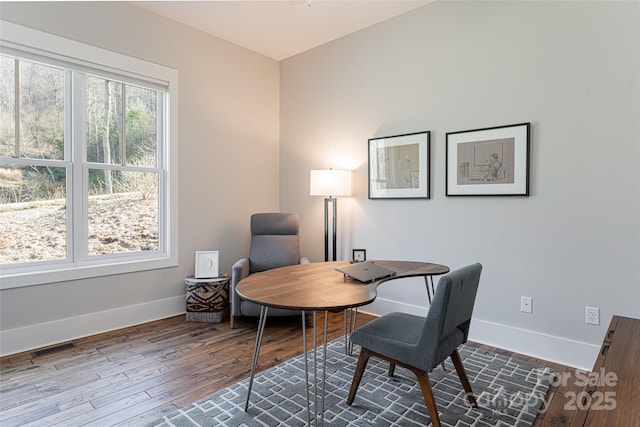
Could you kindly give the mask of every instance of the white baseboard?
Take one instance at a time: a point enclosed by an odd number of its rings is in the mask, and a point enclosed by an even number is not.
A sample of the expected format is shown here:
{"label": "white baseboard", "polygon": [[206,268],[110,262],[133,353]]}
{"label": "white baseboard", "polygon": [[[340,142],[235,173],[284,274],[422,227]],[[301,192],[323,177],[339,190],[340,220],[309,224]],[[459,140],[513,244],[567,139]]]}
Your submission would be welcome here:
{"label": "white baseboard", "polygon": [[592,370],[601,346],[556,336],[473,318],[469,338],[473,341],[556,363],[588,371]]}
{"label": "white baseboard", "polygon": [[[4,331],[0,331],[0,357],[47,346],[177,315],[185,313],[185,297],[172,298],[69,318]],[[595,345],[474,318],[470,332],[469,340],[568,366],[591,371],[600,347]],[[395,311],[400,311],[423,316],[427,313],[424,307],[410,305],[379,298],[371,304],[361,308],[360,312],[378,316]]]}
{"label": "white baseboard", "polygon": [[185,313],[185,298],[180,296],[104,311],[42,323],[4,331],[0,331],[0,357],[60,343],[105,332],[123,328]]}
{"label": "white baseboard", "polygon": [[[548,361],[588,371],[592,370],[599,351],[600,346],[502,324],[474,318],[471,325],[469,340]],[[359,310],[364,313],[378,316],[397,311],[423,316],[427,313],[424,307],[415,306],[378,298],[372,303]]]}

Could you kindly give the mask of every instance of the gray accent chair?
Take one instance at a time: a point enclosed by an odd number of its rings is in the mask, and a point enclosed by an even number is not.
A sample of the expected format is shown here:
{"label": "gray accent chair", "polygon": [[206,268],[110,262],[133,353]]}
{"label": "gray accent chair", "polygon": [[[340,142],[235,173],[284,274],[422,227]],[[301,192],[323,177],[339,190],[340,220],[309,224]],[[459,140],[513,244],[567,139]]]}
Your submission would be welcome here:
{"label": "gray accent chair", "polygon": [[393,376],[396,365],[404,366],[417,376],[433,427],[441,426],[428,374],[434,368],[450,357],[472,407],[478,407],[457,348],[467,341],[471,319],[476,297],[482,266],[476,263],[447,274],[439,279],[434,298],[426,318],[404,313],[390,313],[372,321],[355,330],[351,335],[351,340],[354,344],[361,345],[361,349],[347,400],[348,405],[352,404],[369,358],[374,357],[390,362],[389,376]]}
{"label": "gray accent chair", "polygon": [[[297,264],[309,263],[309,258],[299,256],[299,218],[297,214],[289,213],[257,213],[252,215],[250,220],[251,240],[249,256],[239,260],[233,265],[230,285],[231,307],[230,326],[234,329],[235,317],[246,316],[259,317],[261,306],[241,298],[236,291],[236,287],[239,282],[251,274],[275,268]],[[274,308],[269,308],[268,316],[285,316],[300,315],[299,311]]]}

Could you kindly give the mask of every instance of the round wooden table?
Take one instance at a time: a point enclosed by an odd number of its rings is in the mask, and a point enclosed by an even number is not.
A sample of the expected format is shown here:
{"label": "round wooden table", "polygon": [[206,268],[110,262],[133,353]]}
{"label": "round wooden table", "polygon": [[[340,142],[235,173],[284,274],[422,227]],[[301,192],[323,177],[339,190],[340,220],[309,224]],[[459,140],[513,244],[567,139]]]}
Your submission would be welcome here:
{"label": "round wooden table", "polygon": [[[325,311],[325,317],[323,345],[324,351],[322,377],[321,410],[317,406],[317,375],[314,374],[314,393],[315,397],[314,418],[317,425],[319,415],[323,425],[326,365],[327,321],[327,312],[351,309],[366,305],[374,301],[377,295],[376,289],[380,284],[393,280],[412,277],[425,277],[429,302],[434,291],[432,276],[445,274],[451,270],[447,266],[424,262],[377,260],[371,262],[396,272],[395,275],[365,283],[350,278],[334,269],[348,265],[349,261],[325,262],[293,265],[252,274],[238,283],[236,290],[241,297],[262,306],[260,316],[245,409],[247,412],[262,338],[269,306],[302,311],[302,323],[305,364],[305,377],[309,385],[309,378],[306,333],[306,321],[305,312],[313,312],[314,358],[314,371],[317,372],[316,333],[316,312]],[[308,425],[311,425],[311,416],[309,386],[307,386],[307,409]],[[345,338],[347,329],[345,315]]]}

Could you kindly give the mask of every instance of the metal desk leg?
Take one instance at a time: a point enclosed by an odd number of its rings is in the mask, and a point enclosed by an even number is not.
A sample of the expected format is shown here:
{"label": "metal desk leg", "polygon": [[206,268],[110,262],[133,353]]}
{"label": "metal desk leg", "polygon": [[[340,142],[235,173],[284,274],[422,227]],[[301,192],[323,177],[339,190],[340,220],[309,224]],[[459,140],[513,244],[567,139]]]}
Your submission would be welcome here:
{"label": "metal desk leg", "polygon": [[317,366],[318,366],[317,361],[317,314],[314,310],[313,315],[313,364],[314,372],[313,377],[314,385],[313,383],[314,393],[314,423],[317,427],[318,407],[318,401]]}
{"label": "metal desk leg", "polygon": [[357,307],[353,308],[348,308],[344,310],[344,326],[345,334],[344,338],[345,346],[345,355],[352,355],[353,345],[350,339],[350,335],[354,330],[356,326],[357,318]]}
{"label": "metal desk leg", "polygon": [[259,352],[262,338],[267,315],[268,307],[262,305],[261,309],[254,352],[253,360],[252,365],[250,379],[248,386],[247,397],[245,407],[245,412],[248,410],[249,402],[251,394],[252,386],[254,379],[255,373],[257,366]]}
{"label": "metal desk leg", "polygon": [[[318,389],[317,326],[316,312],[314,310],[313,315],[313,365],[314,413],[313,417],[315,426],[324,426],[325,395],[326,393],[326,370],[327,348],[328,322],[328,311],[325,311],[323,338],[323,345],[322,387],[320,399],[320,413],[318,403]],[[260,347],[267,315],[267,311],[268,307],[262,305],[260,316],[250,378],[248,386],[247,397],[245,407],[245,413],[248,409],[252,387],[256,370]],[[305,312],[302,312],[302,320],[305,373],[307,405],[307,425],[311,427],[311,408],[309,388],[309,374]]]}
{"label": "metal desk leg", "polygon": [[432,301],[432,297],[435,293],[433,280],[433,276],[424,276],[427,292],[429,304],[431,305]]}
{"label": "metal desk leg", "polygon": [[323,357],[322,380],[322,400],[320,418],[322,427],[324,426],[325,399],[326,391],[326,371],[327,349],[327,340],[328,318],[328,312],[329,311],[325,310],[324,315],[324,325],[323,348]]}
{"label": "metal desk leg", "polygon": [[[307,426],[311,427],[311,401],[309,388],[313,386],[309,383],[309,374],[308,353],[307,344],[306,325],[305,312],[302,313],[303,318],[302,322],[303,332],[303,350],[304,356],[305,376],[307,408]],[[316,344],[317,340],[316,331],[316,312],[314,311],[312,316],[313,316],[313,362],[314,376],[313,374],[314,416],[313,414],[314,424],[317,426],[317,369],[317,359]]]}
{"label": "metal desk leg", "polygon": [[310,399],[309,388],[309,379],[308,356],[307,348],[306,327],[306,315],[303,310],[302,315],[303,342],[304,355],[305,377],[306,390],[307,410],[307,425],[310,426],[311,424]]}
{"label": "metal desk leg", "polygon": [[316,312],[313,313],[313,371],[313,385],[309,384],[308,378],[309,378],[307,359],[306,335],[303,331],[304,352],[305,362],[305,378],[307,382],[307,416],[308,420],[307,425],[312,426],[311,418],[309,388],[313,386],[313,398],[314,402],[313,407],[313,425],[317,426],[324,426],[325,395],[326,393],[326,370],[327,348],[328,322],[328,311],[325,311],[323,338],[322,370],[321,377],[321,394],[319,400],[318,387],[318,361],[317,330],[317,319]]}
{"label": "metal desk leg", "polygon": [[346,308],[348,309],[344,309],[343,313],[344,331],[344,342],[345,354],[347,355],[349,354],[348,350],[349,340],[348,319],[350,313],[349,312],[350,309]]}

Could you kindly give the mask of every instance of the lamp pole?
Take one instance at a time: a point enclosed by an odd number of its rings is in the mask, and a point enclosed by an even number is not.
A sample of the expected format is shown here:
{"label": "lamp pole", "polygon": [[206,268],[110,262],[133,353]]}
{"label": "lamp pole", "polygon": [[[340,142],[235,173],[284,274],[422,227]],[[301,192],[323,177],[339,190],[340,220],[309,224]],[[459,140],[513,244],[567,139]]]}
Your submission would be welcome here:
{"label": "lamp pole", "polygon": [[325,251],[324,256],[325,262],[329,260],[329,204],[332,204],[332,253],[332,260],[336,262],[337,256],[336,257],[337,237],[337,198],[331,197],[331,196],[324,199],[324,222],[325,234],[324,247]]}

